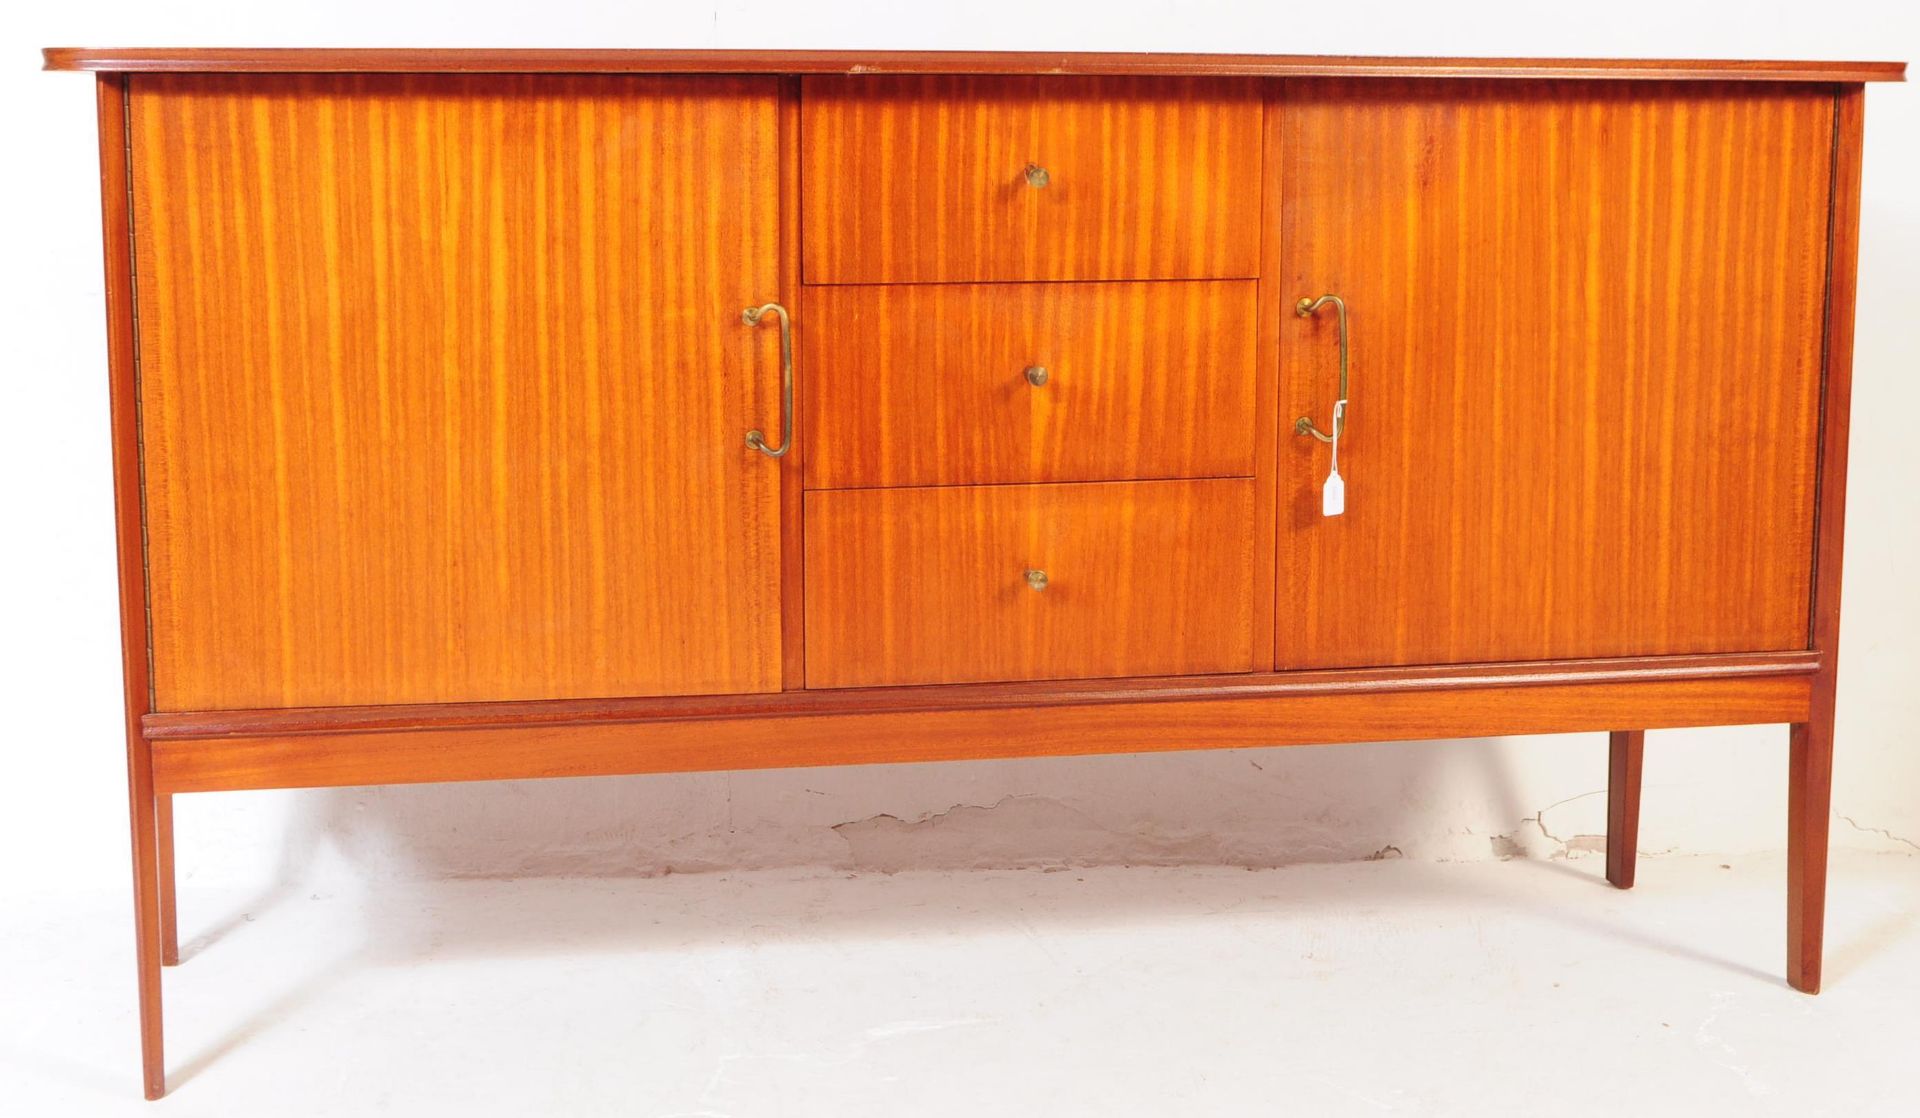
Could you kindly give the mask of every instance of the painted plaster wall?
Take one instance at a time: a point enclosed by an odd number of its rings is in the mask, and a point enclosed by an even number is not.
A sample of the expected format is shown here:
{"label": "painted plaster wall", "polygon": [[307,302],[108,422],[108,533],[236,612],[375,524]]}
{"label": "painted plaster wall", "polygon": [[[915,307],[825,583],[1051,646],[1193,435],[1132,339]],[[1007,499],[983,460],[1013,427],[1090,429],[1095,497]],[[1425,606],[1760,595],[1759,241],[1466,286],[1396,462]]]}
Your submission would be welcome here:
{"label": "painted plaster wall", "polygon": [[[1358,1],[1333,12],[1299,6],[1217,2],[1032,5],[998,1],[941,8],[841,2],[798,9],[761,0],[652,10],[624,4],[376,4],[356,0],[309,7],[207,2],[182,12],[120,2],[15,13],[0,52],[0,92],[19,162],[0,182],[7,203],[0,299],[7,348],[1,421],[0,680],[8,716],[0,790],[0,866],[10,884],[125,878],[125,837],[91,86],[84,77],[35,73],[41,44],[822,46],[1221,50],[1274,52],[1912,58],[1920,54],[1913,17],[1894,4],[1834,3],[1810,20],[1803,5],[1769,2],[1697,7],[1625,0],[1591,21],[1562,6],[1504,3],[1427,6]],[[1589,736],[553,782],[187,797],[178,805],[181,869],[191,882],[220,883],[453,875],[643,874],[800,863],[850,870],[1191,862],[1256,866],[1376,858],[1592,857],[1604,828],[1605,741]],[[1834,840],[1841,846],[1908,851],[1920,838],[1920,598],[1912,557],[1920,553],[1920,449],[1910,432],[1920,401],[1913,309],[1920,290],[1920,89],[1881,86],[1870,93]],[[1746,852],[1784,845],[1786,733],[1780,727],[1658,733],[1649,738],[1642,840],[1646,852]]]}

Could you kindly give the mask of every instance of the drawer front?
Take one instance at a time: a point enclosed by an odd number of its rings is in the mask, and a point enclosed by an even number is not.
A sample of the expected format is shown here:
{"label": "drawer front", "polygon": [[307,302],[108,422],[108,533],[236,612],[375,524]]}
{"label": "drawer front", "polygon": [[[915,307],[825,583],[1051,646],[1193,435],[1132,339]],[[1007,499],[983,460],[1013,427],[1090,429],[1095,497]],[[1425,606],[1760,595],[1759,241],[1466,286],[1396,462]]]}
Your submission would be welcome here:
{"label": "drawer front", "polygon": [[802,94],[802,201],[806,280],[817,283],[1252,277],[1258,273],[1262,99],[1260,82],[1248,79],[925,77],[822,77],[806,78]]}
{"label": "drawer front", "polygon": [[1090,484],[818,491],[806,494],[806,641],[808,686],[827,687],[1245,672],[1252,669],[1254,483],[1246,478]]}
{"label": "drawer front", "polygon": [[1253,281],[1179,283],[846,286],[821,288],[808,296],[810,329],[803,331],[807,410],[807,483],[815,488],[935,485],[1251,475],[1253,469],[1256,291]]}

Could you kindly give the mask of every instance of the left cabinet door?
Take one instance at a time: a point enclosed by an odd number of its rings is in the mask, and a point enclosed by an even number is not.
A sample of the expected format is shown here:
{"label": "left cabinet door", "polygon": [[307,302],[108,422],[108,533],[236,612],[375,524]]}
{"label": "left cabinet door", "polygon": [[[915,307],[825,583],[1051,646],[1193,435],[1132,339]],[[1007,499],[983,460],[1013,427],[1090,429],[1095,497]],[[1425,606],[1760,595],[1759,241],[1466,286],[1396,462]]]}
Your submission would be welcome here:
{"label": "left cabinet door", "polygon": [[779,91],[771,78],[525,76],[138,75],[129,89],[140,408],[156,707],[180,710],[760,692],[780,687],[780,464],[745,446],[747,429],[779,430],[780,374],[776,332],[742,324],[742,308],[779,297]]}

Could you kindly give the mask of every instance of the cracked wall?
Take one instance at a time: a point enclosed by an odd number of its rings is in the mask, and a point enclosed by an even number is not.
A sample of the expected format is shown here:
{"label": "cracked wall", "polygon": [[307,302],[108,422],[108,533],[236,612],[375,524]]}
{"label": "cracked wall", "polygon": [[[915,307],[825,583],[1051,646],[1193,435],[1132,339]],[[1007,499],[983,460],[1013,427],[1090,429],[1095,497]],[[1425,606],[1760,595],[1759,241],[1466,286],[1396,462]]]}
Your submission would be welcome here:
{"label": "cracked wall", "polygon": [[[1531,738],[952,763],[188,797],[176,809],[183,872],[213,881],[274,875],[415,876],[643,875],[798,865],[837,872],[1201,864],[1259,867],[1346,860],[1604,859],[1607,743],[1603,734]],[[1649,734],[1647,746],[1640,852],[1732,855],[1781,848],[1785,815],[1785,731],[1774,726]],[[1836,816],[1835,846],[1913,853],[1906,833]]]}

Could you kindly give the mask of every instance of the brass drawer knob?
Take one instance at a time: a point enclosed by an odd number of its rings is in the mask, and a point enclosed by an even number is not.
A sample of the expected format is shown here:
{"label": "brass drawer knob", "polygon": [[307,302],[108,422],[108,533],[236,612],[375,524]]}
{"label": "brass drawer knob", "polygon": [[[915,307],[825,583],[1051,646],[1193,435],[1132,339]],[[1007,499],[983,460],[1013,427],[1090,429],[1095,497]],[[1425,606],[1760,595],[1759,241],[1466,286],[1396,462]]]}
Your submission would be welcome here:
{"label": "brass drawer knob", "polygon": [[1050,175],[1046,168],[1034,163],[1028,163],[1024,170],[1024,179],[1028,186],[1036,189],[1047,187],[1050,183]]}
{"label": "brass drawer knob", "polygon": [[1024,371],[1025,378],[1030,385],[1036,388],[1043,387],[1048,383],[1049,377],[1048,370],[1042,366],[1035,365],[1027,367]]}
{"label": "brass drawer knob", "polygon": [[1037,592],[1045,590],[1049,583],[1048,575],[1045,570],[1035,569],[1029,569],[1025,571],[1025,580],[1031,589]]}

